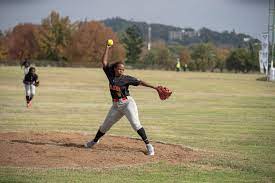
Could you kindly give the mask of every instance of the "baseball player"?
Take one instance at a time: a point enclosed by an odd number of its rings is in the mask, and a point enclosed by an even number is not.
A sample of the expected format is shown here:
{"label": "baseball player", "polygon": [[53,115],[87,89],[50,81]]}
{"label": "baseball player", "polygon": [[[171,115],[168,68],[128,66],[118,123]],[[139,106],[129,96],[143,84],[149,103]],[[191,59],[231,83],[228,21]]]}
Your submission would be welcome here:
{"label": "baseball player", "polygon": [[108,62],[108,53],[111,46],[106,45],[105,52],[102,59],[102,63],[103,69],[108,79],[109,83],[110,93],[112,98],[113,104],[110,109],[104,121],[101,125],[95,137],[92,141],[87,142],[87,143],[83,145],[87,148],[91,148],[98,143],[100,138],[118,121],[125,115],[132,127],[139,135],[145,143],[147,149],[148,155],[154,155],[154,149],[152,145],[149,141],[146,134],[145,130],[142,126],[139,119],[137,106],[135,100],[131,97],[128,89],[130,85],[137,86],[141,85],[147,87],[157,90],[157,88],[143,81],[131,76],[124,74],[125,66],[124,62],[117,62],[110,65]]}
{"label": "baseball player", "polygon": [[35,87],[38,86],[39,86],[38,76],[35,72],[36,69],[34,67],[30,67],[29,70],[29,71],[25,76],[23,82],[25,86],[26,98],[27,108],[30,108],[32,104],[32,102],[31,102],[35,94]]}
{"label": "baseball player", "polygon": [[25,75],[28,74],[30,66],[31,66],[30,62],[26,57],[24,60],[20,65],[21,65],[21,70],[23,66],[24,68],[24,73]]}

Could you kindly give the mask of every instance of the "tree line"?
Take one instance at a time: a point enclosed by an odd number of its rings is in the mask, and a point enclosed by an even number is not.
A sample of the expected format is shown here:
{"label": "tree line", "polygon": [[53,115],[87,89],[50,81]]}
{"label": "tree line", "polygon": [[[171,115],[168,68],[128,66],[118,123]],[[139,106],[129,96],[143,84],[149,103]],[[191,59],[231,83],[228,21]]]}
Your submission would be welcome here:
{"label": "tree line", "polygon": [[0,60],[7,63],[25,58],[36,60],[38,60],[37,64],[43,64],[61,66],[93,66],[98,65],[104,51],[105,43],[107,39],[113,39],[116,45],[112,50],[109,57],[113,60],[123,60],[125,57],[125,51],[122,44],[120,44],[117,34],[113,32],[111,28],[105,26],[101,23],[96,21],[83,21],[71,22],[69,17],[61,17],[58,12],[52,11],[49,16],[42,20],[41,24],[37,25],[29,23],[21,24],[16,25],[12,30],[0,34]]}
{"label": "tree line", "polygon": [[179,60],[182,66],[187,66],[190,71],[199,71],[206,72],[204,71],[219,72],[229,71],[238,72],[244,72],[259,71],[259,67],[258,54],[260,49],[260,45],[252,41],[249,41],[241,47],[235,48],[216,47],[212,42],[206,42],[189,46],[183,46],[179,44],[167,44],[163,41],[155,41],[152,45],[152,49],[148,50],[146,48],[146,44],[142,40],[142,33],[136,25],[134,25],[126,29],[126,34],[122,34],[122,40],[126,48],[127,53],[126,58],[127,62],[143,68],[152,68],[174,70],[177,62],[176,60]]}
{"label": "tree line", "polygon": [[[182,65],[187,65],[189,70],[194,71],[225,71],[243,72],[258,71],[259,67],[258,62],[258,57],[259,45],[252,40],[245,43],[236,48],[223,47],[215,45],[212,41],[206,38],[204,42],[190,45],[184,45],[177,43],[168,43],[160,39],[152,41],[152,45],[150,50],[147,49],[147,43],[142,30],[136,25],[131,25],[127,27],[127,24],[123,24],[125,31],[116,33],[109,27],[98,21],[81,21],[71,22],[69,17],[61,17],[58,12],[52,11],[48,17],[42,19],[41,24],[32,24],[28,23],[16,25],[14,28],[4,33],[0,31],[0,63],[13,65],[24,58],[28,58],[34,60],[36,65],[74,66],[94,67],[100,65],[100,61],[102,57],[107,39],[113,39],[115,46],[111,49],[110,56],[110,61],[126,61],[127,65],[138,68],[162,69],[171,70],[175,70],[176,60],[179,59]],[[118,25],[115,29],[119,29]]]}

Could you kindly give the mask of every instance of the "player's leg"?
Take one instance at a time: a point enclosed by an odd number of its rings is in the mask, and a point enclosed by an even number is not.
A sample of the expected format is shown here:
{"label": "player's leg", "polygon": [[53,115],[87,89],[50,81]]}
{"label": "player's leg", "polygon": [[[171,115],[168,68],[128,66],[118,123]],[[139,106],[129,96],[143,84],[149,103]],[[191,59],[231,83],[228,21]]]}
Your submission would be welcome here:
{"label": "player's leg", "polygon": [[154,149],[152,145],[150,143],[147,137],[145,130],[142,126],[139,119],[137,106],[133,98],[131,97],[129,97],[129,101],[127,105],[124,110],[124,113],[127,118],[129,121],[132,127],[139,135],[142,139],[146,145],[146,147],[148,151],[148,155],[154,155]]}
{"label": "player's leg", "polygon": [[29,84],[25,84],[25,88],[26,98],[27,107],[29,107],[30,98],[31,92],[30,85]]}
{"label": "player's leg", "polygon": [[107,131],[118,121],[123,117],[123,113],[121,113],[115,105],[112,105],[112,106],[109,111],[104,121],[101,125],[95,137],[92,141],[87,142],[84,146],[88,148],[90,148],[97,143],[98,143],[99,139],[103,136],[104,136]]}
{"label": "player's leg", "polygon": [[36,88],[33,84],[31,85],[30,86],[30,93],[31,91],[30,96],[30,102],[32,100],[35,94],[35,90]]}
{"label": "player's leg", "polygon": [[103,133],[105,133],[118,121],[122,118],[124,114],[120,111],[119,111],[117,106],[116,105],[112,105],[112,106],[109,111],[104,121],[100,127],[100,131]]}
{"label": "player's leg", "polygon": [[31,107],[32,105],[32,100],[35,94],[35,86],[31,84],[29,87],[30,92],[29,97],[28,107]]}

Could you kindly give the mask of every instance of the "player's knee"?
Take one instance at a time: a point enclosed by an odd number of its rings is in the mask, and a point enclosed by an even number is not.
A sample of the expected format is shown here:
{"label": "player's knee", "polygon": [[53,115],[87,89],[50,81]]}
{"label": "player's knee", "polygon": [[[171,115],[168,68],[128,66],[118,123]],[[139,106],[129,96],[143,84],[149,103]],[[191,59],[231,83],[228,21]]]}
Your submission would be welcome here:
{"label": "player's knee", "polygon": [[132,128],[136,131],[137,131],[142,128],[142,125],[139,123],[131,123]]}
{"label": "player's knee", "polygon": [[137,129],[136,127],[136,131],[140,130],[140,129],[144,127],[140,125]]}

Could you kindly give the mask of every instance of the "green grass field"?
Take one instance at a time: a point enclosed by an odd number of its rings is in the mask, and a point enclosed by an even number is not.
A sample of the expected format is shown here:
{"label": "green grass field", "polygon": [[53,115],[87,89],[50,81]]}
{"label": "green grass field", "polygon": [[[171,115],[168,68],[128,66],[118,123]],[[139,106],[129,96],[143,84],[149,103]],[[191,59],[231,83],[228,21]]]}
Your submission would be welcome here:
{"label": "green grass field", "polygon": [[[166,101],[160,101],[156,92],[151,89],[143,87],[131,87],[131,94],[136,100],[139,110],[140,119],[150,138],[155,141],[162,141],[187,146],[207,154],[201,159],[195,162],[179,165],[171,165],[164,162],[147,165],[107,169],[29,169],[0,167],[0,182],[275,182],[275,83],[270,82],[256,81],[263,75],[251,74],[195,73],[160,71],[126,70],[126,74],[132,75],[155,85],[161,84],[170,87],[175,93]],[[19,131],[35,131],[40,132],[51,131],[86,132],[92,135],[96,132],[100,124],[104,118],[111,104],[106,76],[101,69],[73,68],[37,68],[40,80],[40,84],[31,111],[25,107],[25,96],[22,82],[23,72],[19,67],[0,67],[0,132]],[[109,134],[134,137],[139,137],[132,129],[126,119],[123,119],[110,130]]]}

